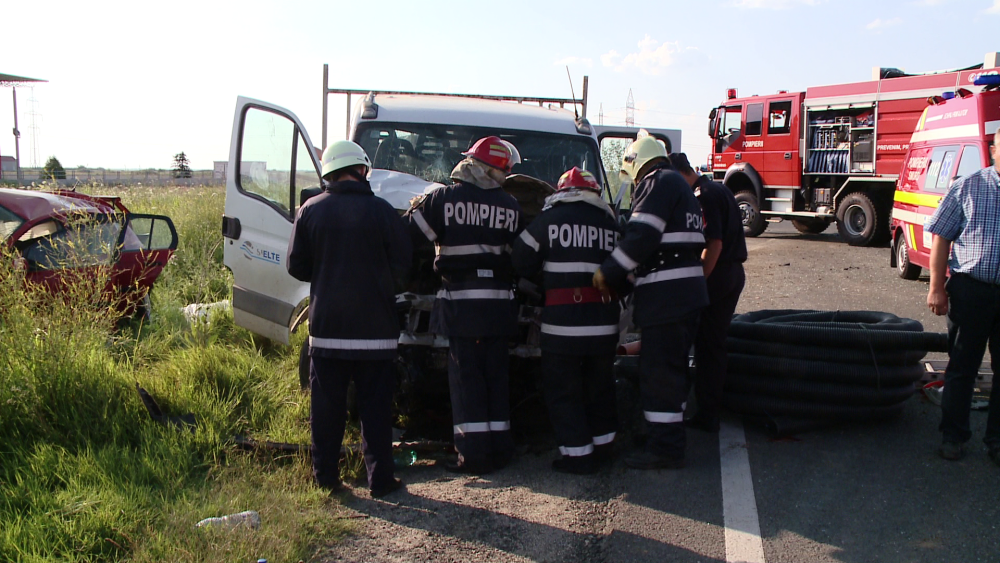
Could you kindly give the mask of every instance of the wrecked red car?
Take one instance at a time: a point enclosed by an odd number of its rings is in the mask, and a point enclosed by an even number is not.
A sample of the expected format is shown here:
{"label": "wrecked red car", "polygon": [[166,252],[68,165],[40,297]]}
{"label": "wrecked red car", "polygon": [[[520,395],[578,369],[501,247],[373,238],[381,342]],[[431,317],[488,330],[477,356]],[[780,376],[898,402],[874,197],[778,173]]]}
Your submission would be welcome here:
{"label": "wrecked red car", "polygon": [[17,266],[24,269],[27,283],[56,292],[64,291],[72,279],[105,277],[106,281],[102,300],[106,300],[124,315],[148,312],[150,289],[177,247],[178,237],[172,221],[166,216],[131,213],[117,196],[93,196],[68,190],[46,192],[27,189],[0,189],[0,238],[8,251],[14,251]]}

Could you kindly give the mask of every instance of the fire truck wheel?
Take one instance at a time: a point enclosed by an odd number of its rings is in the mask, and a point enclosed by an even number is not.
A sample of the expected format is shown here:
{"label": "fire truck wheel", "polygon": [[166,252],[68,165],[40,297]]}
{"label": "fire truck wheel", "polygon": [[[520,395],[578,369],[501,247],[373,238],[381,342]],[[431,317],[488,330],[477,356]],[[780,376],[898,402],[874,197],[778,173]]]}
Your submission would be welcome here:
{"label": "fire truck wheel", "polygon": [[793,219],[792,222],[793,226],[801,233],[806,234],[817,234],[821,233],[827,229],[831,222],[829,219]]}
{"label": "fire truck wheel", "polygon": [[760,212],[759,204],[756,195],[751,191],[742,191],[735,194],[735,199],[742,215],[742,222],[744,229],[745,236],[754,237],[758,236],[765,231],[767,224]]}
{"label": "fire truck wheel", "polygon": [[909,280],[914,280],[918,279],[921,273],[921,267],[913,264],[909,261],[907,244],[904,237],[901,235],[896,237],[894,245],[895,249],[897,272],[902,279]]}
{"label": "fire truck wheel", "polygon": [[875,243],[879,229],[878,224],[881,219],[877,215],[876,209],[871,200],[866,194],[856,192],[848,195],[841,201],[837,215],[838,231],[841,237],[851,246],[867,246]]}

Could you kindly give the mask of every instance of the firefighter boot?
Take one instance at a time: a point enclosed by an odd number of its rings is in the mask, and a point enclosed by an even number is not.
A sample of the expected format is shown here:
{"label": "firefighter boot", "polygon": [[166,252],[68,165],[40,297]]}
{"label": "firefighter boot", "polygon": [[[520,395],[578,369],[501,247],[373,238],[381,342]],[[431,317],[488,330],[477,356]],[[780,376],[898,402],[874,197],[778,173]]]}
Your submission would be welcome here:
{"label": "firefighter boot", "polygon": [[552,462],[552,467],[556,472],[580,475],[587,475],[596,473],[598,470],[598,465],[593,454],[589,454],[582,456],[565,456]]}

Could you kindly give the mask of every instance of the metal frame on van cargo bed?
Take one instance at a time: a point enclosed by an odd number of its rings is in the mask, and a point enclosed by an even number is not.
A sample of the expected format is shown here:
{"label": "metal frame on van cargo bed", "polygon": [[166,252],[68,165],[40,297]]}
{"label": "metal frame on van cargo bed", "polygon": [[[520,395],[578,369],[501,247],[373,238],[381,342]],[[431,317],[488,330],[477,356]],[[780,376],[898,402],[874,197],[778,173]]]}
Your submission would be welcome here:
{"label": "metal frame on van cargo bed", "polygon": [[587,115],[588,77],[583,77],[582,99],[515,96],[482,95],[472,94],[440,93],[352,89],[337,89],[329,88],[328,75],[328,64],[323,64],[323,98],[322,121],[322,146],[327,147],[328,99],[329,94],[346,94],[346,133],[345,138],[351,138],[351,94],[366,95],[372,94],[397,95],[438,96],[517,102],[522,103],[538,103],[540,107],[545,104],[559,104],[560,108],[564,108],[568,104],[581,106],[580,117],[585,119]]}

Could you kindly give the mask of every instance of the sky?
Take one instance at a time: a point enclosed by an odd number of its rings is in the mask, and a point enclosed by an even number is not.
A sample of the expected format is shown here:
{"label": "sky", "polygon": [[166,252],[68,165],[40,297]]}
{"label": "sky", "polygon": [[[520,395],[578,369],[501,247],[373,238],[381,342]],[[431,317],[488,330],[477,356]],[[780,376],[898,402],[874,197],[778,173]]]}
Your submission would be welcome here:
{"label": "sky", "polygon": [[[707,162],[707,113],[724,100],[726,88],[737,88],[740,96],[802,90],[810,86],[871,80],[872,67],[896,67],[911,73],[951,69],[982,63],[986,53],[1000,51],[1000,0],[673,0],[618,2],[579,0],[571,3],[507,0],[503,2],[403,1],[201,1],[143,2],[8,0],[0,11],[0,73],[44,79],[46,83],[16,88],[22,166],[41,165],[53,155],[68,169],[79,166],[121,169],[171,168],[174,154],[184,151],[193,169],[211,169],[214,161],[227,161],[237,95],[249,96],[282,106],[300,117],[316,146],[322,141],[322,64],[330,64],[329,87],[556,97],[571,97],[567,66],[579,97],[583,75],[589,76],[589,118],[595,123],[624,124],[626,100],[632,90],[636,125],[682,129],[682,148],[693,164]],[[14,156],[12,88],[0,88],[0,154]],[[344,98],[331,95],[328,141],[344,138]]]}

